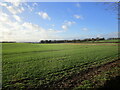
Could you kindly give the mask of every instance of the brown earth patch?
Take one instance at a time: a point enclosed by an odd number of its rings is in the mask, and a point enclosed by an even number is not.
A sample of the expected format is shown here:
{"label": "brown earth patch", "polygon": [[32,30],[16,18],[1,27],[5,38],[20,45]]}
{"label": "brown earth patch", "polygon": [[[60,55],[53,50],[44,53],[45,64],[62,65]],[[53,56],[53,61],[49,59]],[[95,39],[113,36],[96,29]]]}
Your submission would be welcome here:
{"label": "brown earth patch", "polygon": [[120,69],[120,59],[118,60],[112,61],[104,64],[100,66],[89,68],[86,70],[80,72],[80,73],[72,75],[70,77],[62,79],[62,80],[53,84],[52,83],[47,86],[46,84],[44,88],[44,86],[40,87],[41,88],[43,89],[48,88],[53,90],[57,90],[67,88],[72,89],[76,87],[81,85],[82,83],[81,82],[85,80],[89,80],[95,76],[95,75],[99,75],[101,73],[111,69],[113,67],[119,67]]}

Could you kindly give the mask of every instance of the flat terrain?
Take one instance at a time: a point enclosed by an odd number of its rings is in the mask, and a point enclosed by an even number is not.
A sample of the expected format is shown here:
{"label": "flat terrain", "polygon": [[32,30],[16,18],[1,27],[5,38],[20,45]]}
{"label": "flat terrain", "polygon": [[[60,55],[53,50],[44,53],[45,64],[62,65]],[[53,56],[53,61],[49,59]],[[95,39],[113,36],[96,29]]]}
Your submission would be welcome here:
{"label": "flat terrain", "polygon": [[[20,89],[43,88],[69,88],[73,89],[86,88],[92,88],[103,87],[106,81],[111,79],[113,77],[120,76],[119,72],[120,68],[119,63],[120,63],[119,59],[118,44],[116,43],[98,43],[100,44],[94,43],[88,43],[90,44],[82,43],[83,44],[78,43],[72,44],[74,43],[58,44],[42,44],[22,43],[4,43],[2,44],[3,52],[2,50],[3,58],[3,85],[3,89],[10,89],[17,88],[15,89],[22,88]],[[108,75],[110,76],[105,76]]]}
{"label": "flat terrain", "polygon": [[90,42],[101,43],[116,43],[120,42],[120,39],[117,39],[113,40],[105,40],[93,41],[88,41],[86,42]]}

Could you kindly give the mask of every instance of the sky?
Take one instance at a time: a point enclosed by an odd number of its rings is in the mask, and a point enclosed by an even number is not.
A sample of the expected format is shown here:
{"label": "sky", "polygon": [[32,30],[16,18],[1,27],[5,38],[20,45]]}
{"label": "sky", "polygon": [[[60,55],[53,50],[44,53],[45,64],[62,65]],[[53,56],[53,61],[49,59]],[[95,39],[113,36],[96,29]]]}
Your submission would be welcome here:
{"label": "sky", "polygon": [[51,40],[80,39],[90,38],[103,37],[108,38],[117,37],[118,33],[118,23],[117,16],[116,12],[111,11],[109,7],[102,2],[0,2],[0,14],[1,12],[0,19],[0,31],[1,35],[0,36],[0,41],[11,41],[24,42],[22,41],[29,42],[38,42],[41,40]]}

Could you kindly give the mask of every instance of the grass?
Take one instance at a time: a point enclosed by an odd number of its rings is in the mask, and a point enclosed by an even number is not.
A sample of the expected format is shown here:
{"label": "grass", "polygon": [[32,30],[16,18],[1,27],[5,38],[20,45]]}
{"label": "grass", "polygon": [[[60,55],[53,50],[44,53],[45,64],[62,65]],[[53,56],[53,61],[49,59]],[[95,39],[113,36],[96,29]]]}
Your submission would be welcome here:
{"label": "grass", "polygon": [[93,87],[94,84],[90,81],[89,80],[85,80],[80,83],[83,84],[75,88],[73,89],[75,90],[85,89],[88,88],[89,89]]}
{"label": "grass", "polygon": [[115,39],[117,40],[105,40],[95,41],[98,42],[119,42],[119,39]]}
{"label": "grass", "polygon": [[108,62],[112,60],[118,56],[118,46],[111,45],[105,45],[107,46],[100,44],[102,45],[76,45],[56,44],[39,44],[21,43],[4,43],[2,44],[3,64],[3,88],[14,88],[12,87],[19,88],[24,88],[28,87],[31,88],[36,87],[36,88],[42,85],[57,81],[63,78],[66,78],[70,76],[70,73],[74,74],[84,69],[86,69],[93,66],[102,64],[103,63]]}

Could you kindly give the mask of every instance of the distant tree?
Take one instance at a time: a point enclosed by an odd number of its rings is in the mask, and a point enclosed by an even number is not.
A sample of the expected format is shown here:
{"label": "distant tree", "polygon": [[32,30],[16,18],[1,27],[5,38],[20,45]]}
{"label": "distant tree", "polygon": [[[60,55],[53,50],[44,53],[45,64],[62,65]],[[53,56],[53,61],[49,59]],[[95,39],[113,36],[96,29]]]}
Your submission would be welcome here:
{"label": "distant tree", "polygon": [[53,42],[56,43],[58,41],[54,40]]}
{"label": "distant tree", "polygon": [[53,41],[49,40],[48,43],[51,43]]}
{"label": "distant tree", "polygon": [[81,42],[80,38],[79,40],[78,38],[77,42]]}
{"label": "distant tree", "polygon": [[76,39],[75,40],[74,38],[73,43],[76,43]]}
{"label": "distant tree", "polygon": [[41,43],[45,43],[44,40],[41,40]]}
{"label": "distant tree", "polygon": [[98,37],[97,36],[96,41],[99,41],[101,39]]}
{"label": "distant tree", "polygon": [[45,39],[45,43],[48,43],[50,41],[46,40]]}
{"label": "distant tree", "polygon": [[95,40],[94,38],[91,39],[93,43]]}
{"label": "distant tree", "polygon": [[105,38],[101,38],[98,40],[105,40]]}
{"label": "distant tree", "polygon": [[69,40],[64,40],[64,43],[67,43],[68,41]]}

